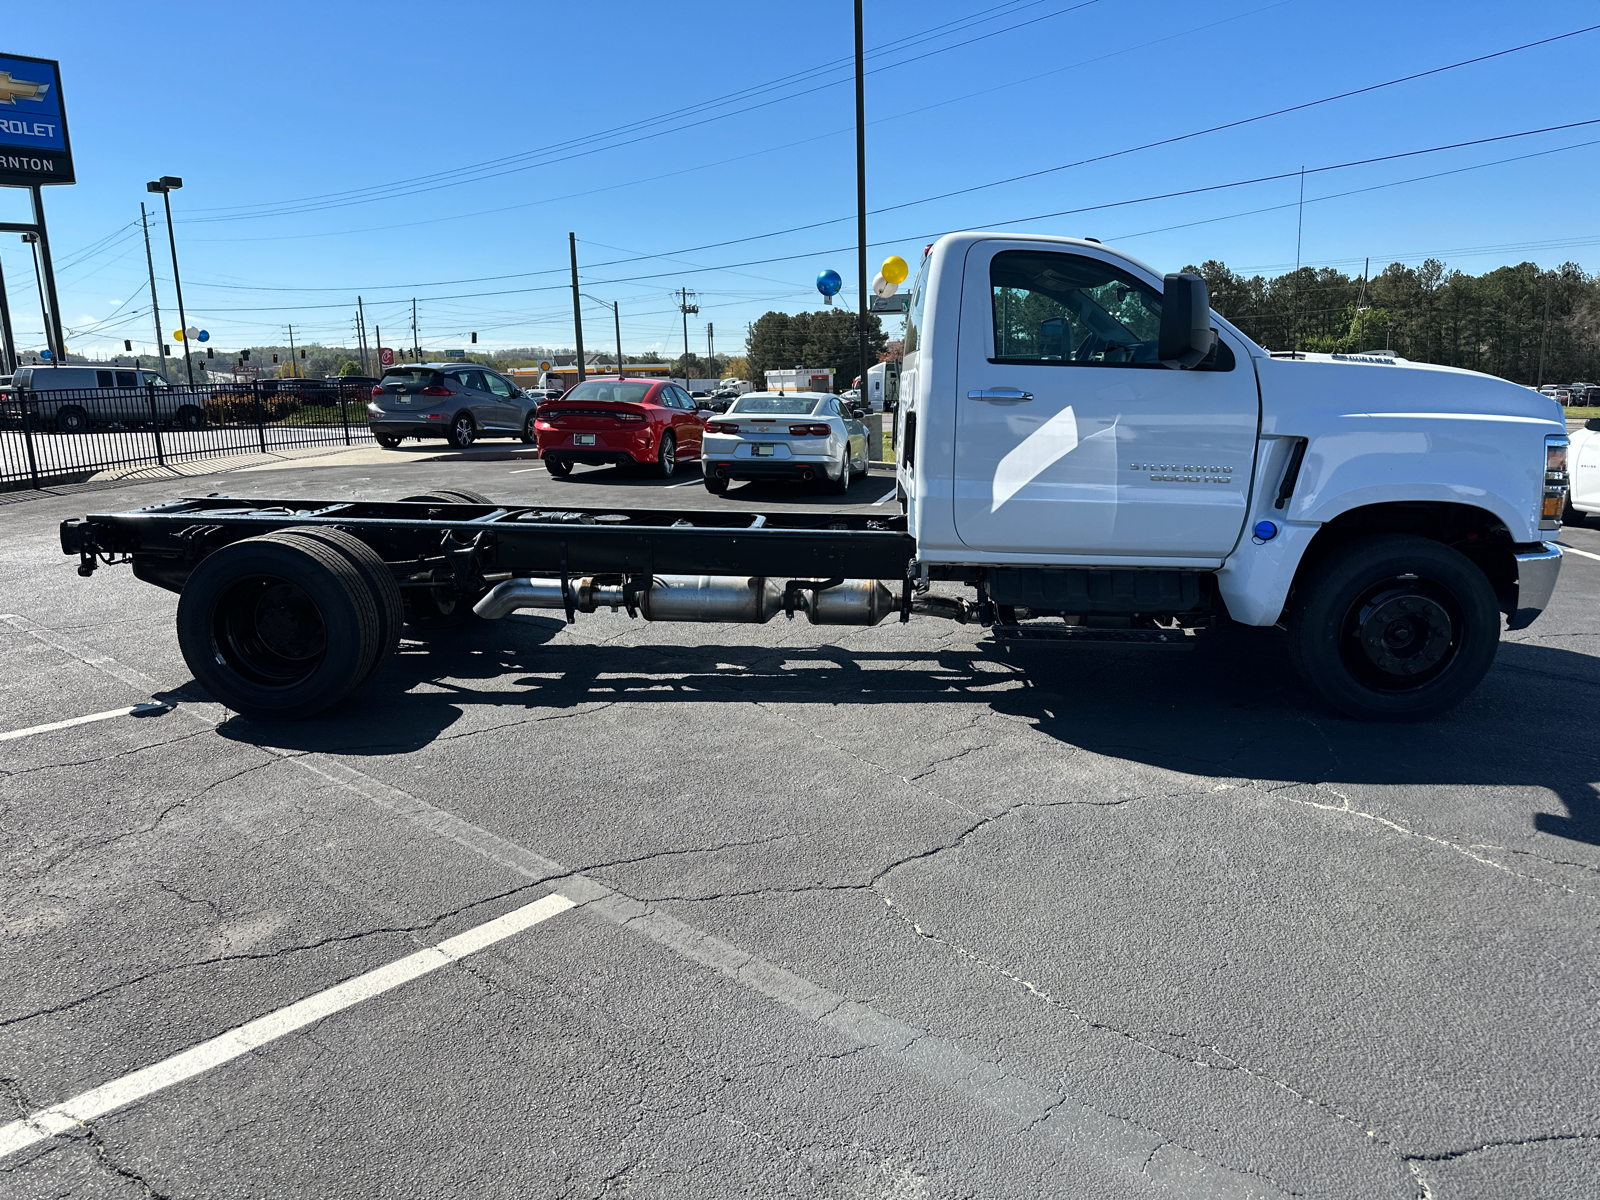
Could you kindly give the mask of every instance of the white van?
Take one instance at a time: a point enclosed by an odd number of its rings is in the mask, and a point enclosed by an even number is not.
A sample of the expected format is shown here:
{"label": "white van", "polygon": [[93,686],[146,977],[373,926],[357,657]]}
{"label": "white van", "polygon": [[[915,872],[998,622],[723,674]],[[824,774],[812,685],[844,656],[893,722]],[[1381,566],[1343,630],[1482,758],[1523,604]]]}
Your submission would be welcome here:
{"label": "white van", "polygon": [[146,425],[153,420],[183,428],[200,428],[206,421],[199,397],[185,389],[171,388],[163,375],[143,368],[109,365],[19,366],[12,378],[11,408],[26,404],[40,428],[65,433],[84,433],[100,425]]}

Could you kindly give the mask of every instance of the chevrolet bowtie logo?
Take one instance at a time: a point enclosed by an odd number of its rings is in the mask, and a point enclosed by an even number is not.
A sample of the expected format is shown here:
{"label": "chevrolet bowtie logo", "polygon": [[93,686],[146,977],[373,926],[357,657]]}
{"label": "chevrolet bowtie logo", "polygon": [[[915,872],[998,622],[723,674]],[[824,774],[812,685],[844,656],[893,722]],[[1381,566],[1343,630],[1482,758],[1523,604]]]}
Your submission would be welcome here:
{"label": "chevrolet bowtie logo", "polygon": [[8,71],[0,71],[0,104],[15,106],[17,98],[40,101],[48,90],[49,85],[14,79]]}

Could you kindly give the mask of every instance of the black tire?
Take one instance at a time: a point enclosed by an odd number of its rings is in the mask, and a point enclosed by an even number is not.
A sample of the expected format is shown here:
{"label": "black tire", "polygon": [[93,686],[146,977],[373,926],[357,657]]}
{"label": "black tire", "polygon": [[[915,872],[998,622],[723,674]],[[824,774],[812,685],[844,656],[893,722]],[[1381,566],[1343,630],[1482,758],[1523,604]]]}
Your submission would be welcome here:
{"label": "black tire", "polygon": [[197,430],[203,428],[206,423],[206,417],[204,411],[199,407],[191,404],[181,406],[177,411],[174,418],[174,423],[177,428],[183,430]]}
{"label": "black tire", "polygon": [[675,475],[677,464],[675,434],[668,430],[663,433],[652,471],[656,478],[667,479]]}
{"label": "black tire", "polygon": [[302,537],[335,548],[357,568],[372,593],[377,611],[377,627],[374,658],[357,687],[378,673],[398,649],[404,617],[404,605],[400,589],[392,572],[378,553],[358,537],[342,529],[323,526],[304,526],[282,531],[282,536]]}
{"label": "black tire", "polygon": [[453,448],[462,449],[470,447],[478,434],[470,413],[461,410],[452,418],[447,434],[447,441]]}
{"label": "black tire", "polygon": [[305,537],[278,534],[246,539],[211,553],[191,574],[180,597],[177,615],[178,639],[184,658],[197,680],[219,703],[256,720],[298,720],[317,714],[345,697],[367,674],[378,651],[378,602],[356,564],[333,547]]}
{"label": "black tire", "polygon": [[707,472],[704,477],[704,483],[708,492],[714,495],[724,495],[729,489],[730,481],[725,477],[719,477],[712,473]]}
{"label": "black tire", "polygon": [[55,427],[58,432],[65,434],[82,434],[90,431],[90,421],[88,415],[82,408],[75,405],[67,405],[58,410],[55,420]]}
{"label": "black tire", "polygon": [[375,439],[380,446],[387,449],[393,449],[397,448],[401,445],[403,440],[400,436],[388,434],[376,434]]}
{"label": "black tire", "polygon": [[842,453],[842,463],[838,480],[828,480],[824,475],[824,480],[827,490],[834,494],[847,494],[854,480],[849,451],[848,441]]}
{"label": "black tire", "polygon": [[525,444],[534,444],[538,438],[534,428],[536,417],[534,413],[529,413],[524,423],[519,439]]}
{"label": "black tire", "polygon": [[543,461],[549,473],[554,477],[563,478],[568,476],[572,473],[574,465],[571,461],[563,459],[544,456]]}
{"label": "black tire", "polygon": [[1457,704],[1479,684],[1494,660],[1499,638],[1499,610],[1493,589],[1481,570],[1457,550],[1414,535],[1381,535],[1361,539],[1335,550],[1298,583],[1289,623],[1290,651],[1309,685],[1334,707],[1359,720],[1417,721],[1435,717]]}
{"label": "black tire", "polygon": [[402,503],[428,503],[493,505],[494,502],[482,494],[468,489],[440,489],[432,492],[405,498]]}
{"label": "black tire", "polygon": [[1561,521],[1563,525],[1571,527],[1585,527],[1587,514],[1573,507],[1570,490],[1564,500]]}

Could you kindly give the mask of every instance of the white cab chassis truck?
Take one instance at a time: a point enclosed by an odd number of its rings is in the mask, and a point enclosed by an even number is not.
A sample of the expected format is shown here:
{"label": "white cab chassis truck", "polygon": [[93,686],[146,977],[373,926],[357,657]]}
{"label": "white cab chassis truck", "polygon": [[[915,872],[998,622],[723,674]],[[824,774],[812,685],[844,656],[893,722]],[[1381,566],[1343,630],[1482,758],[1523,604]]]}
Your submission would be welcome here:
{"label": "white cab chassis truck", "polygon": [[422,630],[542,607],[575,616],[605,607],[654,620],[759,622],[799,614],[817,624],[870,625],[920,615],[982,623],[1002,650],[1097,641],[1183,643],[1220,621],[1283,626],[1305,679],[1331,706],[1360,719],[1420,720],[1442,713],[1472,691],[1492,664],[1501,628],[1526,628],[1549,603],[1561,556],[1553,541],[1567,497],[1565,425],[1556,402],[1495,377],[1381,357],[1268,353],[1210,309],[1202,279],[1155,269],[1093,241],[1030,235],[961,232],[930,246],[911,290],[898,416],[900,516],[859,511],[736,513],[719,509],[565,510],[500,505],[471,491],[441,491],[395,503],[215,496],[65,521],[61,543],[87,577],[102,563],[130,562],[137,577],[178,592],[178,640],[192,672],[220,702],[254,717],[293,719],[324,710],[374,675],[395,648],[403,620]]}

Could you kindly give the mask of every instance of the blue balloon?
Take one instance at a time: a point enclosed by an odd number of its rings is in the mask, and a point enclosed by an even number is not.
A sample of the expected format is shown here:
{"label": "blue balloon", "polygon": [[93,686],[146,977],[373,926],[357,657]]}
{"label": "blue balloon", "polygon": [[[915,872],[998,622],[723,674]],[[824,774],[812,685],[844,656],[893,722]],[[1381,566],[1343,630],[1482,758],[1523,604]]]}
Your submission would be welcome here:
{"label": "blue balloon", "polygon": [[40,357],[48,361],[52,359],[52,352],[47,349],[40,351]]}
{"label": "blue balloon", "polygon": [[202,330],[197,334],[197,340],[203,343],[209,340],[209,335],[208,331]]}
{"label": "blue balloon", "polygon": [[842,284],[842,279],[838,272],[831,269],[826,269],[817,275],[816,284],[817,289],[823,296],[830,297],[836,295],[840,291]]}

